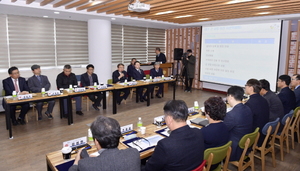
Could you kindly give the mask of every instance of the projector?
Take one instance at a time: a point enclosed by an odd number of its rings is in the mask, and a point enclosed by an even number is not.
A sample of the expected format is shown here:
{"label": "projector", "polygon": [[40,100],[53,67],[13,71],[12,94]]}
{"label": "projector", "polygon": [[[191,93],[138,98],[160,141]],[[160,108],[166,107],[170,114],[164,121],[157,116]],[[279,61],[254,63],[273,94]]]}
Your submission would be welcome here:
{"label": "projector", "polygon": [[137,2],[133,3],[132,3],[128,5],[128,9],[129,11],[138,12],[145,12],[150,10],[150,5],[148,4],[140,3],[140,1],[138,0],[135,1]]}

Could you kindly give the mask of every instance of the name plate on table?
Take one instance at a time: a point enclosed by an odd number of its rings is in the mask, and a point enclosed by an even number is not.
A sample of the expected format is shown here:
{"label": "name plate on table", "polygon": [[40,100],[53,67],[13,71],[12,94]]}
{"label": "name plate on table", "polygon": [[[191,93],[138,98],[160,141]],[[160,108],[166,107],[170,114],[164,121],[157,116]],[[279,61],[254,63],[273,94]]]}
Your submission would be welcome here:
{"label": "name plate on table", "polygon": [[157,78],[153,79],[153,82],[158,82],[162,80],[161,78]]}
{"label": "name plate on table", "polygon": [[85,92],[86,91],[85,87],[77,87],[79,88],[75,88],[74,91],[75,92]]}
{"label": "name plate on table", "polygon": [[137,82],[135,81],[133,82],[132,80],[131,82],[127,82],[127,85],[132,86],[133,85],[137,85]]}
{"label": "name plate on table", "polygon": [[163,79],[167,81],[173,79],[170,77],[164,77],[165,78]]}
{"label": "name plate on table", "polygon": [[61,95],[60,91],[58,90],[49,90],[51,91],[47,91],[47,95],[50,96],[54,96]]}
{"label": "name plate on table", "polygon": [[23,95],[19,95],[17,96],[18,100],[32,99],[31,98],[33,97],[32,94],[27,94]]}
{"label": "name plate on table", "polygon": [[98,84],[97,89],[106,89],[107,87],[106,83],[105,85],[99,85]]}

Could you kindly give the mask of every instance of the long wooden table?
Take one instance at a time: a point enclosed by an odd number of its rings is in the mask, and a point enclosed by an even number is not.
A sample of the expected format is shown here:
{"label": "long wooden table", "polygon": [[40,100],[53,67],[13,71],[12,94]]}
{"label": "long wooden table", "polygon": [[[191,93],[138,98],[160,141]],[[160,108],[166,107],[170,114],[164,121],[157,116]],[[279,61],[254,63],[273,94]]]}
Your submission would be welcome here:
{"label": "long wooden table", "polygon": [[[117,95],[116,91],[129,88],[146,87],[148,96],[147,102],[147,106],[151,105],[150,104],[150,93],[149,89],[151,85],[152,86],[159,84],[169,83],[173,83],[173,99],[175,99],[176,82],[176,78],[171,80],[165,80],[157,82],[151,82],[137,81],[137,85],[130,86],[126,86],[118,84],[112,84],[114,85],[105,89],[96,89],[92,90],[90,89],[86,89],[86,91],[82,92],[72,92],[64,91],[63,95],[53,96],[48,96],[44,95],[43,97],[41,93],[33,93],[37,96],[35,96],[34,95],[32,99],[20,100],[16,100],[4,98],[4,101],[5,99],[7,105],[7,109],[5,110],[6,118],[6,127],[8,131],[9,129],[9,138],[11,139],[13,138],[12,133],[12,128],[10,120],[10,106],[13,105],[18,105],[26,103],[44,101],[58,99],[60,100],[60,116],[62,119],[63,113],[63,99],[67,99],[68,111],[68,125],[72,125],[73,123],[73,118],[72,105],[71,101],[73,97],[79,96],[83,96],[96,93],[101,93],[106,97],[106,92],[108,91],[112,91],[113,93],[113,104],[112,106],[113,110],[113,114],[117,114],[117,102],[116,104]],[[106,99],[107,98],[103,98],[103,104],[102,102],[103,109],[106,109]],[[136,102],[138,102],[138,95],[136,92]]]}
{"label": "long wooden table", "polygon": [[[68,160],[64,160],[62,156],[62,154],[60,150],[46,154],[46,158],[47,170],[50,171],[58,171],[56,167],[57,166],[64,163],[74,160],[76,156],[76,154],[72,154],[71,157],[72,158]],[[137,133],[137,137],[141,137],[146,138],[155,135],[161,135],[156,133],[156,131],[160,130],[165,128],[167,126],[162,126],[161,128],[157,128],[157,126],[153,124],[151,124],[146,126],[146,132],[143,136],[140,132]],[[143,159],[148,157],[152,155],[154,151],[155,147],[140,153],[140,158]],[[120,142],[118,148],[120,149],[124,149],[129,148],[121,142],[125,141],[123,137],[120,140]],[[205,118],[201,113],[196,115],[190,116],[188,117],[189,121],[190,119],[199,118],[197,117]],[[96,152],[97,150],[95,146],[92,146],[92,148],[88,150],[89,155],[90,154]],[[195,126],[201,128],[201,126],[193,124],[190,125]]]}

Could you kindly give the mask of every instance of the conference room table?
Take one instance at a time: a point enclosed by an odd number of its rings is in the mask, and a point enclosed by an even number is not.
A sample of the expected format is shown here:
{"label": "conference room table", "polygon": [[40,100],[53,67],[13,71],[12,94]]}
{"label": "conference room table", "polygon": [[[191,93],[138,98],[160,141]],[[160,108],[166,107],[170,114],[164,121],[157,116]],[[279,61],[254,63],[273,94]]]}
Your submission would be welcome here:
{"label": "conference room table", "polygon": [[[62,165],[66,163],[71,162],[72,163],[76,156],[76,154],[72,154],[70,159],[66,160],[63,159],[62,154],[60,150],[56,151],[46,154],[46,158],[47,170],[50,171],[58,171],[57,166]],[[162,126],[160,127],[162,128],[157,128],[157,126],[153,124],[151,124],[146,126],[146,131],[144,135],[139,132],[137,132],[137,137],[141,137],[145,138],[150,137],[156,135],[162,136],[164,139],[165,137],[155,132],[166,128],[166,125]],[[145,151],[141,152],[140,153],[140,159],[144,159],[151,156],[153,153],[155,148],[152,148]],[[121,136],[120,142],[118,148],[121,149],[125,149],[130,148],[123,143],[126,140],[122,137]],[[205,116],[200,112],[201,113],[191,116],[189,116],[188,119],[189,120],[197,118],[205,118]],[[96,146],[92,145],[92,148],[86,151],[90,154],[97,152]],[[191,124],[191,126],[201,128],[203,127],[195,124]]]}

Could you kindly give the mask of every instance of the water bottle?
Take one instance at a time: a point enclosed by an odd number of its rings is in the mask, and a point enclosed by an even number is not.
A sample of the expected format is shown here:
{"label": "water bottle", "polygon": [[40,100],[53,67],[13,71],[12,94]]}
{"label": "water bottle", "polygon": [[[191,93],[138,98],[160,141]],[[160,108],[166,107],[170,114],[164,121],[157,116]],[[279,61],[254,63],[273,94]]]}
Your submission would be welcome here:
{"label": "water bottle", "polygon": [[125,79],[124,84],[124,86],[127,86],[127,79]]}
{"label": "water bottle", "polygon": [[199,108],[199,106],[198,101],[194,101],[194,111],[197,112],[198,112]]}
{"label": "water bottle", "polygon": [[73,88],[71,83],[69,86],[69,92],[72,92]]}
{"label": "water bottle", "polygon": [[42,96],[46,95],[45,94],[45,88],[42,88],[41,91]]}
{"label": "water bottle", "polygon": [[13,100],[16,100],[17,99],[17,95],[16,91],[13,91],[12,94]]}
{"label": "water bottle", "polygon": [[98,88],[97,87],[97,82],[94,82],[94,89]]}
{"label": "water bottle", "polygon": [[137,124],[138,130],[139,131],[140,131],[140,127],[144,126],[143,125],[143,123],[141,117],[139,117],[138,120]]}
{"label": "water bottle", "polygon": [[150,76],[150,82],[152,82],[152,76]]}
{"label": "water bottle", "polygon": [[92,129],[88,129],[88,144],[90,145],[94,145],[93,136],[91,130]]}
{"label": "water bottle", "polygon": [[162,80],[164,80],[164,75],[162,75]]}

